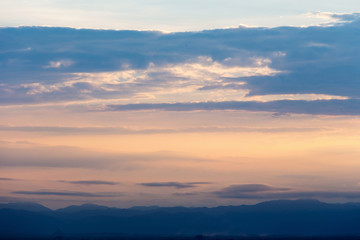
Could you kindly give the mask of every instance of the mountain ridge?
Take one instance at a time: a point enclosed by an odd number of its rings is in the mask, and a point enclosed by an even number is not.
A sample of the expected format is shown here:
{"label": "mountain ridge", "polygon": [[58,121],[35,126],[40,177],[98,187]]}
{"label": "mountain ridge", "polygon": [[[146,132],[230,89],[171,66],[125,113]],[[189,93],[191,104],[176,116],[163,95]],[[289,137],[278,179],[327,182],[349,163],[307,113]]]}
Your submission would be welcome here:
{"label": "mountain ridge", "polygon": [[163,207],[155,205],[147,206],[134,206],[127,208],[122,208],[102,205],[90,203],[86,203],[78,205],[71,205],[64,207],[53,209],[47,207],[39,203],[33,202],[18,202],[0,203],[0,209],[6,209],[4,208],[33,211],[39,210],[38,211],[44,210],[47,211],[57,211],[61,212],[66,211],[73,212],[71,211],[96,210],[103,210],[107,209],[120,210],[148,210],[171,209],[183,208],[190,209],[209,209],[239,207],[261,206],[270,205],[277,205],[281,203],[282,205],[292,203],[303,203],[301,204],[309,203],[313,203],[327,205],[338,205],[336,204],[345,205],[351,205],[360,206],[360,202],[334,203],[330,203],[322,202],[316,199],[304,199],[288,200],[283,199],[279,200],[272,200],[261,202],[254,204],[230,205],[223,205],[212,207],[187,207],[179,205],[180,206]]}
{"label": "mountain ridge", "polygon": [[353,203],[341,204],[324,203],[316,200],[280,200],[263,202],[255,205],[221,206],[212,208],[200,207],[189,208],[183,207],[138,207],[125,209],[108,207],[91,204],[87,204],[55,210],[37,212],[18,209],[0,208],[0,236],[48,236],[59,230],[68,236],[81,235],[103,235],[109,234],[117,236],[131,235],[146,236],[194,236],[199,234],[206,235],[240,236],[247,235],[274,235],[285,236],[290,235],[299,236],[322,235],[360,235],[360,204]]}

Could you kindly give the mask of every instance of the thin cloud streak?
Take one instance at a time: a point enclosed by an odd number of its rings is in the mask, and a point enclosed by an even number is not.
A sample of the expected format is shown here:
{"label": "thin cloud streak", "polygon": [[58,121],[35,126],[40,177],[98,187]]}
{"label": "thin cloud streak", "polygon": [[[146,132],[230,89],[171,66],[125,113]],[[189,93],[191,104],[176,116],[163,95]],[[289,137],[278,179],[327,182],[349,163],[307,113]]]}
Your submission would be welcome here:
{"label": "thin cloud streak", "polygon": [[11,178],[0,178],[0,181],[19,181],[19,179]]}
{"label": "thin cloud streak", "polygon": [[122,196],[122,193],[112,194],[92,193],[86,192],[82,192],[54,191],[13,191],[12,194],[27,195],[33,195],[50,196],[54,196],[73,197],[117,197]]}
{"label": "thin cloud streak", "polygon": [[178,189],[187,188],[193,188],[198,186],[196,185],[207,184],[211,184],[208,182],[190,182],[186,183],[178,182],[149,182],[147,183],[138,183],[138,185],[140,185],[148,187],[173,187]]}
{"label": "thin cloud streak", "polygon": [[120,135],[137,135],[145,134],[143,135],[160,134],[187,133],[208,132],[261,132],[267,133],[286,132],[310,132],[332,130],[325,128],[299,128],[282,128],[276,127],[270,128],[262,127],[210,127],[206,126],[202,127],[186,128],[168,128],[163,129],[159,128],[147,129],[136,129],[116,127],[73,127],[51,126],[8,126],[0,125],[0,131],[30,132],[53,134],[72,135],[72,134],[79,135],[94,135],[113,135],[111,134]]}
{"label": "thin cloud streak", "polygon": [[101,111],[134,111],[151,110],[174,111],[203,111],[240,110],[257,111],[272,112],[284,114],[288,113],[301,114],[328,115],[360,115],[360,100],[356,99],[352,99],[350,100],[324,100],[310,101],[286,100],[267,102],[242,102],[238,101],[222,102],[212,102],[190,103],[165,103],[143,104],[112,105],[105,106]]}
{"label": "thin cloud streak", "polygon": [[115,185],[120,184],[117,182],[109,181],[93,180],[88,180],[76,181],[72,181],[60,180],[59,182],[67,183],[71,184],[80,185]]}
{"label": "thin cloud streak", "polygon": [[360,192],[358,191],[301,191],[296,191],[296,189],[288,188],[279,188],[266,185],[258,184],[246,184],[244,185],[233,185],[225,188],[219,191],[212,192],[213,194],[220,198],[231,199],[288,199],[311,198],[330,199],[334,198],[347,199],[360,199]]}
{"label": "thin cloud streak", "polygon": [[130,153],[102,153],[74,147],[58,147],[35,147],[30,149],[26,148],[0,148],[0,155],[3,155],[0,159],[0,167],[25,168],[41,167],[56,168],[66,168],[89,169],[119,169],[128,168],[135,169],[142,168],[144,163],[154,163],[160,161],[169,160],[187,162],[212,162],[217,160],[205,158],[195,157],[187,155],[183,155],[175,152],[168,152]]}

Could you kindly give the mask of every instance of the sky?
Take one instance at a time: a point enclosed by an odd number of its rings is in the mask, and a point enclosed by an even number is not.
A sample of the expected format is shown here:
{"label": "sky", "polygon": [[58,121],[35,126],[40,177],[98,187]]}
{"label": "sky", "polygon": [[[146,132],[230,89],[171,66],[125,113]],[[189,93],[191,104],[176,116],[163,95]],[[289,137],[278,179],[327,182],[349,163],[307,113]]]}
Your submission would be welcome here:
{"label": "sky", "polygon": [[316,13],[322,12],[341,13],[351,13],[360,11],[360,6],[357,0],[304,0],[300,1],[294,0],[254,0],[250,1],[236,0],[182,0],[181,2],[174,0],[67,0],[11,0],[0,0],[0,27],[21,26],[42,26],[86,28],[129,30],[158,30],[167,32],[190,31],[198,31],[206,29],[212,29],[234,27],[241,25],[250,26],[272,27],[285,25],[298,26],[315,25],[329,21],[324,17],[316,17]]}
{"label": "sky", "polygon": [[360,5],[354,1],[228,1],[24,1],[0,1],[0,202],[34,201],[53,208],[89,202],[108,206],[125,207],[140,205],[179,206],[209,206],[251,204],[267,200],[313,198],[328,202],[360,202],[360,162],[360,86],[359,82],[360,44]]}

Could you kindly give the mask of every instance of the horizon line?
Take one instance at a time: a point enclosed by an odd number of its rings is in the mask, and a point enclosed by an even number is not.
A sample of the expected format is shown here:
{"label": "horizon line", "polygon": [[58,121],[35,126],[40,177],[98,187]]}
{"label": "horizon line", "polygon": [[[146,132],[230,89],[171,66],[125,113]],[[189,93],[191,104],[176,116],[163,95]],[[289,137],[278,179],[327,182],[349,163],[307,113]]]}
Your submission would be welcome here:
{"label": "horizon line", "polygon": [[134,205],[130,207],[119,207],[107,205],[98,204],[90,202],[86,202],[84,203],[67,205],[63,207],[55,208],[48,207],[47,205],[34,201],[18,201],[0,202],[0,207],[0,209],[8,209],[1,206],[1,205],[12,204],[36,204],[46,208],[52,211],[56,211],[67,208],[72,207],[79,207],[83,206],[90,205],[98,207],[103,207],[111,209],[117,209],[126,210],[134,208],[190,208],[188,209],[195,208],[205,208],[212,209],[222,207],[234,207],[251,206],[255,206],[263,203],[274,202],[315,202],[325,204],[336,204],[340,205],[353,204],[360,204],[360,202],[330,202],[325,201],[314,198],[299,198],[295,199],[271,199],[249,204],[226,205],[206,206],[193,206],[173,205],[169,206],[151,205]]}

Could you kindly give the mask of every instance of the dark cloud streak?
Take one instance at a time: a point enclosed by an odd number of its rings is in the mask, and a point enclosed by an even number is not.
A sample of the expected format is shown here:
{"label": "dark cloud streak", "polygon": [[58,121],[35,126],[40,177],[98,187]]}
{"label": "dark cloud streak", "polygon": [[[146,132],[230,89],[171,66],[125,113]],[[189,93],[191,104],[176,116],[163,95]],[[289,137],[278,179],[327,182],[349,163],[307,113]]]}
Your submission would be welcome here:
{"label": "dark cloud streak", "polygon": [[288,199],[311,198],[321,198],[328,199],[335,198],[356,199],[360,199],[360,191],[296,191],[295,189],[287,188],[279,188],[266,185],[258,184],[247,184],[243,185],[233,185],[212,193],[220,198],[239,199]]}
{"label": "dark cloud streak", "polygon": [[60,134],[67,135],[76,134],[74,135],[83,134],[92,134],[107,135],[116,134],[123,135],[142,134],[146,135],[153,134],[169,134],[176,133],[211,132],[262,132],[266,133],[279,132],[310,132],[324,130],[328,130],[330,129],[322,128],[269,128],[263,127],[265,128],[233,127],[203,127],[163,129],[158,128],[148,129],[136,129],[113,127],[73,127],[51,126],[10,126],[0,125],[0,131],[34,132],[48,134]]}
{"label": "dark cloud streak", "polygon": [[0,181],[17,181],[20,179],[10,178],[0,178]]}
{"label": "dark cloud streak", "polygon": [[31,195],[51,196],[55,196],[72,197],[113,197],[122,196],[119,194],[109,194],[95,193],[81,192],[55,191],[15,191],[10,193],[12,193],[12,194]]}
{"label": "dark cloud streak", "polygon": [[145,163],[150,164],[160,161],[169,160],[175,161],[206,162],[217,161],[211,159],[194,157],[187,155],[181,155],[177,153],[169,152],[132,153],[122,153],[114,154],[98,152],[80,148],[59,146],[52,147],[17,148],[8,148],[0,147],[0,167],[19,167],[23,168],[28,167],[68,168],[97,169],[122,169],[133,170],[143,168]]}
{"label": "dark cloud streak", "polygon": [[82,185],[117,185],[118,183],[119,182],[108,181],[92,180],[75,181],[69,181],[61,180],[58,182],[71,183],[69,184]]}
{"label": "dark cloud streak", "polygon": [[351,99],[349,100],[318,100],[314,101],[292,100],[285,100],[266,102],[257,102],[253,101],[243,102],[239,101],[221,102],[211,102],[189,103],[165,103],[143,104],[113,105],[109,105],[102,111],[132,111],[151,110],[174,111],[196,111],[201,110],[205,111],[228,110],[239,110],[258,111],[273,112],[282,114],[291,113],[299,114],[332,115],[360,115],[360,99]]}
{"label": "dark cloud streak", "polygon": [[179,182],[149,182],[147,183],[141,183],[137,184],[140,185],[148,187],[173,187],[178,189],[187,188],[193,188],[198,186],[196,185],[207,184],[211,184],[208,182],[189,182],[185,183]]}

